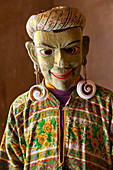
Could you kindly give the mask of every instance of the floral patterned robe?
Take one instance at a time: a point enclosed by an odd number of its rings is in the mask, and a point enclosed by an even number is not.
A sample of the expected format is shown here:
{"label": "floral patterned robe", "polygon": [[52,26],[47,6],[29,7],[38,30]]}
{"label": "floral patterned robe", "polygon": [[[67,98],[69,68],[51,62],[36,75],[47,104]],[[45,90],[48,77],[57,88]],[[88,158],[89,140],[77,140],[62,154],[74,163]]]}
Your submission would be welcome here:
{"label": "floral patterned robe", "polygon": [[29,98],[29,92],[24,93],[15,100],[11,106],[8,118],[6,127],[2,141],[0,151],[0,169],[33,170],[46,170],[57,169],[61,170],[65,169],[76,170],[78,169],[83,170],[108,170],[112,169],[112,156],[113,134],[112,104],[112,100],[113,94],[108,90],[102,87],[97,86],[97,90],[95,96],[89,100],[81,99],[76,92],[76,88],[72,93],[69,100],[63,108],[64,112],[64,132],[63,143],[61,143],[61,139],[60,108],[60,103],[52,93],[48,90],[48,98],[41,102],[32,102]]}

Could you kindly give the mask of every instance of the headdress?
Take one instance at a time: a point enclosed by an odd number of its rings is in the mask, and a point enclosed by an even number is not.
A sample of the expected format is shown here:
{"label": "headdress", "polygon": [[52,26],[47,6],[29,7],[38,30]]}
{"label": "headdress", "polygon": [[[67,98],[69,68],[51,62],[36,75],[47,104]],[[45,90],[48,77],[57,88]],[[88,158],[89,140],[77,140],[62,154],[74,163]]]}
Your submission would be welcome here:
{"label": "headdress", "polygon": [[46,31],[57,31],[71,28],[76,27],[81,27],[83,29],[85,25],[86,19],[83,13],[79,10],[75,8],[66,7],[64,6],[59,6],[61,7],[56,7],[51,9],[44,12],[39,13],[35,15],[32,15],[29,19],[26,26],[27,32],[30,38],[33,39],[33,34],[34,36],[35,31],[41,31],[39,30]]}

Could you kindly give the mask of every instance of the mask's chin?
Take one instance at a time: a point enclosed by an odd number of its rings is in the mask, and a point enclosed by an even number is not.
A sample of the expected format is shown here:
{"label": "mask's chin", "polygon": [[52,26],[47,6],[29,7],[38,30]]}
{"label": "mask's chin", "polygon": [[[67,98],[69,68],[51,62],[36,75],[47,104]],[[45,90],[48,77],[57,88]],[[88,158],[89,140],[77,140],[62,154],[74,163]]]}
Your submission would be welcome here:
{"label": "mask's chin", "polygon": [[68,89],[71,88],[71,87],[73,83],[71,84],[67,84],[65,81],[57,79],[52,77],[52,80],[51,78],[49,79],[45,79],[46,85],[48,84],[52,87],[56,89],[61,90],[63,91]]}
{"label": "mask's chin", "polygon": [[53,79],[52,77],[52,81],[46,81],[55,88],[59,90],[63,90],[62,91],[70,89],[73,85],[75,83],[76,79],[75,80],[73,79],[74,80],[70,79],[64,80],[60,80],[54,77]]}
{"label": "mask's chin", "polygon": [[47,83],[48,83],[55,88],[59,90],[64,91],[70,89],[76,82],[79,76],[80,69],[77,68],[79,67],[74,67],[76,68],[69,69],[71,70],[67,72],[63,74],[64,73],[55,73],[50,70],[48,72],[48,76],[46,75],[45,79]]}

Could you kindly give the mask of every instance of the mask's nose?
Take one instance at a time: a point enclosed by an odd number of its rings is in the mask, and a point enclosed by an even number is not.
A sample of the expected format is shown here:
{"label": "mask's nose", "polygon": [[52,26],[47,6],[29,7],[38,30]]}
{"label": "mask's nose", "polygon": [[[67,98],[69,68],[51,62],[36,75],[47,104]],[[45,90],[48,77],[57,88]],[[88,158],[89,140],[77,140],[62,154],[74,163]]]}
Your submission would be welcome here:
{"label": "mask's nose", "polygon": [[62,49],[57,49],[55,53],[54,64],[55,67],[64,68],[65,66],[64,59],[63,55],[64,57],[63,51],[62,53]]}

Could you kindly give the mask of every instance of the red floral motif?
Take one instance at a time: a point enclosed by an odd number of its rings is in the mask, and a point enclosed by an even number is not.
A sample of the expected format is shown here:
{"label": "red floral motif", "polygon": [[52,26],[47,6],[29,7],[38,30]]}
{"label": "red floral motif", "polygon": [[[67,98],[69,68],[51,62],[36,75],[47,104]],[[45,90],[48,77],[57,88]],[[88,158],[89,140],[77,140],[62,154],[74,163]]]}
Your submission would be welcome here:
{"label": "red floral motif", "polygon": [[97,149],[96,152],[97,155],[100,155],[101,151],[100,153],[99,149]]}
{"label": "red floral motif", "polygon": [[20,107],[20,110],[23,110],[24,108],[24,106],[22,104]]}
{"label": "red floral motif", "polygon": [[41,117],[45,117],[45,113],[43,111],[41,114]]}
{"label": "red floral motif", "polygon": [[37,168],[37,164],[36,163],[32,163],[31,167],[30,165],[30,170],[33,170]]}
{"label": "red floral motif", "polygon": [[87,130],[86,133],[87,139],[91,139],[92,138],[92,134],[90,130]]}
{"label": "red floral motif", "polygon": [[48,15],[46,14],[44,14],[44,18],[48,17]]}
{"label": "red floral motif", "polygon": [[56,164],[56,160],[53,158],[49,158],[51,159],[47,160],[47,170],[51,169],[48,167],[52,167],[51,168]]}
{"label": "red floral motif", "polygon": [[70,115],[73,116],[74,116],[74,111],[72,110],[70,110]]}
{"label": "red floral motif", "polygon": [[51,25],[55,23],[53,20],[50,20]]}
{"label": "red floral motif", "polygon": [[38,18],[39,17],[39,13],[37,16],[36,14],[34,18]]}
{"label": "red floral motif", "polygon": [[27,152],[26,151],[26,148],[24,144],[21,146],[22,152],[23,153]]}
{"label": "red floral motif", "polygon": [[45,123],[43,127],[45,133],[51,133],[53,129],[53,126],[49,123]]}
{"label": "red floral motif", "polygon": [[41,24],[40,23],[39,28],[42,28],[44,26]]}
{"label": "red floral motif", "polygon": [[[72,131],[76,138],[76,140],[80,142],[81,140],[82,142],[83,137],[80,133],[82,130],[80,127],[72,127]],[[73,141],[73,138],[72,139]]]}
{"label": "red floral motif", "polygon": [[38,131],[36,129],[33,133],[33,139],[35,140],[38,135]]}
{"label": "red floral motif", "polygon": [[88,118],[86,117],[88,117],[86,113],[84,113],[83,118],[86,119]]}
{"label": "red floral motif", "polygon": [[101,143],[102,141],[103,143],[104,139],[103,131],[98,131],[97,133],[97,137]]}
{"label": "red floral motif", "polygon": [[22,132],[19,128],[18,134],[21,136],[22,134]]}
{"label": "red floral motif", "polygon": [[57,137],[57,132],[54,132],[53,135],[53,137],[56,141]]}
{"label": "red floral motif", "polygon": [[13,148],[16,148],[17,146],[17,144],[13,142],[12,144],[11,144]]}
{"label": "red floral motif", "polygon": [[39,158],[43,158],[43,152],[39,154]]}
{"label": "red floral motif", "polygon": [[21,155],[21,153],[19,149],[17,147],[16,150],[16,154],[17,156]]}
{"label": "red floral motif", "polygon": [[50,155],[54,155],[54,151],[52,149],[50,152]]}
{"label": "red floral motif", "polygon": [[47,148],[49,147],[49,143],[47,142],[46,141],[44,145],[46,149]]}
{"label": "red floral motif", "polygon": [[42,134],[38,136],[38,142],[42,145],[47,141],[47,137],[46,134]]}
{"label": "red floral motif", "polygon": [[78,128],[76,127],[72,127],[72,131],[74,135],[77,135],[78,133]]}
{"label": "red floral motif", "polygon": [[73,24],[76,24],[78,19],[75,18],[73,21]]}
{"label": "red floral motif", "polygon": [[76,139],[73,137],[71,137],[71,141],[72,143],[76,143]]}
{"label": "red floral motif", "polygon": [[26,142],[28,146],[30,142],[30,134],[28,134],[26,138]]}
{"label": "red floral motif", "polygon": [[59,12],[58,8],[56,11],[55,9],[55,13],[58,13]]}
{"label": "red floral motif", "polygon": [[55,109],[53,112],[53,115],[57,115],[57,111]]}
{"label": "red floral motif", "polygon": [[66,20],[64,19],[62,20],[61,20],[60,24],[64,24]]}
{"label": "red floral motif", "polygon": [[99,143],[97,139],[96,138],[92,138],[91,140],[91,144],[93,148],[95,151],[99,149]]}

